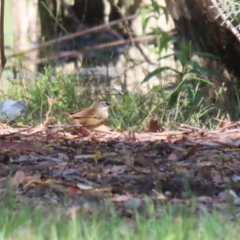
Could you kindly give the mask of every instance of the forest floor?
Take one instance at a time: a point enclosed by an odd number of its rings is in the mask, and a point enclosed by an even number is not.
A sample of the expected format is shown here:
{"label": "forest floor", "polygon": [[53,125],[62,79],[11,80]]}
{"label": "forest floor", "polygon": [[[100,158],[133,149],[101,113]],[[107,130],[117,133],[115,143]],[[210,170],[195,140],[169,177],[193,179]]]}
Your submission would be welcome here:
{"label": "forest floor", "polygon": [[5,195],[11,189],[13,189],[15,201],[25,203],[30,206],[42,205],[48,208],[54,206],[62,206],[64,211],[74,208],[76,212],[86,211],[91,213],[106,208],[110,202],[118,213],[128,216],[133,214],[134,208],[144,213],[148,201],[155,205],[159,204],[163,205],[184,206],[188,207],[192,197],[196,198],[196,211],[203,209],[210,212],[214,209],[221,210],[228,214],[227,206],[231,203],[235,206],[235,215],[240,215],[240,199],[238,195],[240,191],[240,134],[239,123],[234,123],[213,131],[183,125],[176,131],[165,130],[161,132],[118,132],[106,128],[90,131],[78,126],[65,125],[57,126],[47,126],[41,125],[36,127],[20,128],[12,128],[3,125],[0,134],[1,138],[0,143],[1,159],[0,163],[1,175],[1,196]]}

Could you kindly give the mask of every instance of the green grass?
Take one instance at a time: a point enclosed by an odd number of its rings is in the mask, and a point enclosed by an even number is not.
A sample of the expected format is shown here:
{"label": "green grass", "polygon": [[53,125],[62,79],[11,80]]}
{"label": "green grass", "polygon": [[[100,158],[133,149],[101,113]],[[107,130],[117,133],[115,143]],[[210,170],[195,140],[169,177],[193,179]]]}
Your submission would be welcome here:
{"label": "green grass", "polygon": [[[9,98],[12,99],[22,99],[27,101],[29,105],[28,114],[22,121],[23,124],[32,125],[38,124],[44,121],[45,115],[49,108],[47,98],[50,97],[57,100],[50,115],[55,117],[60,124],[66,122],[66,118],[58,112],[69,112],[90,106],[95,101],[101,99],[106,99],[113,105],[110,110],[110,117],[106,125],[132,131],[144,130],[148,130],[148,123],[150,119],[158,120],[163,127],[169,129],[176,129],[179,125],[183,123],[198,127],[202,127],[215,128],[218,123],[212,119],[218,116],[222,120],[225,116],[225,112],[229,113],[228,108],[234,105],[224,105],[224,100],[225,89],[224,84],[218,87],[206,78],[206,75],[211,75],[222,80],[225,77],[219,73],[202,66],[198,63],[197,57],[202,56],[214,59],[214,57],[206,53],[194,53],[190,44],[180,41],[180,51],[164,57],[167,58],[173,56],[180,65],[179,69],[174,69],[171,67],[161,67],[147,74],[143,81],[147,85],[153,76],[159,78],[159,84],[154,86],[149,87],[147,92],[143,91],[141,83],[136,83],[134,88],[130,90],[129,89],[119,90],[119,86],[116,82],[112,83],[108,87],[102,84],[103,80],[98,80],[94,75],[86,77],[86,75],[66,74],[63,72],[57,72],[52,68],[46,66],[34,81],[26,79],[24,87],[20,81],[14,80],[8,81],[5,94],[1,96],[1,100]],[[239,111],[234,110],[235,118],[238,118]],[[230,98],[233,100],[238,96],[237,93]],[[171,81],[164,81],[165,78]]]}
{"label": "green grass", "polygon": [[[172,40],[167,33],[157,27],[152,29],[153,33],[161,36],[161,40],[154,47],[148,48],[159,55],[159,60],[163,59],[174,58],[179,65],[179,69],[175,69],[170,66],[161,66],[153,71],[146,74],[142,82],[147,83],[154,77],[159,78],[159,84],[149,88],[147,93],[142,90],[142,86],[139,82],[133,90],[125,89],[120,92],[115,83],[110,84],[110,87],[102,86],[99,80],[95,78],[94,74],[86,78],[86,75],[66,74],[62,71],[57,73],[53,68],[46,66],[36,79],[26,79],[22,82],[19,80],[5,80],[3,85],[6,85],[7,90],[1,95],[0,100],[7,99],[22,99],[28,101],[28,115],[20,122],[27,125],[35,125],[41,123],[45,120],[45,115],[49,108],[47,98],[50,97],[57,100],[50,115],[56,118],[58,123],[62,123],[66,122],[66,118],[58,112],[71,112],[89,106],[95,101],[101,99],[107,99],[113,106],[110,110],[110,117],[106,124],[110,126],[133,131],[144,130],[148,130],[148,123],[151,119],[158,120],[162,127],[168,129],[176,129],[179,125],[183,123],[198,127],[202,127],[215,128],[218,123],[212,119],[218,116],[222,120],[225,116],[225,112],[229,113],[228,108],[233,106],[234,120],[240,116],[239,105],[239,101],[234,105],[223,101],[225,92],[224,85],[218,86],[205,77],[210,76],[222,81],[227,81],[222,74],[202,66],[198,61],[200,57],[216,60],[216,56],[205,53],[194,52],[191,45],[182,40],[177,41],[178,50],[169,55],[164,55],[164,49],[171,48]],[[159,15],[164,14],[167,20],[169,18],[165,7],[159,5],[155,0],[150,4],[143,7],[148,12],[157,13],[146,18],[143,11],[142,27],[145,34],[150,18],[158,19]],[[238,93],[231,95],[233,96],[226,98],[234,102]],[[15,71],[21,72],[21,68],[16,67]],[[165,78],[171,80],[165,85],[162,83],[166,83]],[[111,58],[107,64],[112,65]],[[59,22],[55,21],[60,28]],[[20,64],[23,60],[19,59]]]}
{"label": "green grass", "polygon": [[59,208],[45,209],[38,207],[32,208],[26,205],[16,203],[12,205],[5,203],[1,203],[0,228],[0,239],[22,239],[26,240],[35,239],[50,239],[54,240],[61,239],[68,240],[81,239],[92,240],[111,239],[115,240],[119,239],[134,240],[154,239],[175,240],[189,239],[200,240],[223,239],[225,240],[238,239],[240,227],[239,220],[230,220],[222,215],[215,212],[211,214],[204,212],[198,214],[198,216],[187,208],[178,209],[172,206],[166,208],[161,205],[154,208],[150,205],[147,216],[139,213],[135,212],[131,218],[121,216],[112,210],[108,213],[103,215],[97,211],[93,214],[89,214],[79,211],[72,215],[67,215],[63,207],[59,211]]}
{"label": "green grass", "polygon": [[[200,65],[197,59],[202,56],[207,58],[216,59],[208,53],[195,53],[192,49],[191,43],[188,44],[180,39],[178,44],[178,50],[169,55],[164,55],[164,49],[171,48],[172,40],[167,33],[157,27],[152,29],[153,33],[161,36],[161,40],[153,47],[149,47],[150,50],[158,54],[160,59],[174,58],[179,65],[179,69],[175,69],[169,66],[162,66],[156,69],[152,72],[147,73],[143,80],[147,85],[153,76],[159,78],[159,84],[149,88],[147,93],[143,91],[141,83],[136,84],[133,90],[125,89],[121,91],[117,88],[116,83],[111,83],[109,87],[104,87],[94,75],[86,77],[86,75],[66,74],[63,72],[56,72],[53,68],[46,66],[36,79],[10,80],[5,84],[7,90],[1,95],[0,100],[7,99],[22,99],[28,101],[28,115],[20,122],[27,125],[35,125],[41,123],[45,120],[45,115],[49,108],[47,98],[50,97],[57,100],[50,115],[57,119],[58,123],[62,123],[66,122],[66,118],[58,112],[71,112],[89,106],[95,101],[101,99],[107,99],[113,106],[110,110],[110,117],[106,125],[132,131],[147,130],[150,119],[158,120],[162,127],[169,129],[176,129],[179,125],[183,123],[198,127],[206,126],[209,128],[215,128],[218,123],[212,119],[219,113],[218,118],[224,118],[224,109],[228,107],[222,104],[221,99],[224,94],[224,88],[215,86],[206,76],[210,75],[222,79],[222,75]],[[152,3],[143,7],[148,12],[157,13],[146,18],[143,11],[142,27],[145,34],[150,18],[158,19],[159,15],[163,14],[168,20],[168,16],[166,8],[158,4],[157,1],[152,1]],[[16,67],[15,71],[21,72],[21,67]],[[170,80],[165,86],[165,78]],[[113,64],[109,58],[109,66]],[[76,72],[81,72],[76,69]]]}
{"label": "green grass", "polygon": [[[133,131],[139,130],[148,129],[148,123],[150,119],[157,119],[163,127],[174,129],[182,123],[186,123],[198,127],[207,126],[211,128],[215,123],[211,120],[216,114],[218,109],[216,105],[208,104],[204,99],[203,93],[201,93],[199,84],[194,84],[189,87],[176,85],[170,93],[164,90],[166,86],[157,85],[150,88],[147,93],[143,91],[139,82],[132,91],[120,92],[116,89],[116,85],[112,84],[109,88],[99,84],[98,80],[93,78],[88,83],[83,83],[80,75],[80,79],[73,75],[66,75],[63,73],[55,73],[53,69],[49,68],[45,68],[45,70],[36,80],[34,84],[30,81],[26,83],[27,87],[23,87],[19,82],[14,81],[8,82],[8,89],[6,94],[2,95],[2,99],[22,99],[28,101],[28,115],[22,121],[23,124],[33,125],[38,124],[44,121],[46,112],[49,108],[47,98],[50,97],[57,100],[50,115],[55,116],[59,123],[64,123],[67,119],[59,112],[71,112],[89,106],[95,101],[101,99],[106,99],[113,105],[110,110],[110,117],[106,125]],[[180,84],[185,85],[185,83]]]}

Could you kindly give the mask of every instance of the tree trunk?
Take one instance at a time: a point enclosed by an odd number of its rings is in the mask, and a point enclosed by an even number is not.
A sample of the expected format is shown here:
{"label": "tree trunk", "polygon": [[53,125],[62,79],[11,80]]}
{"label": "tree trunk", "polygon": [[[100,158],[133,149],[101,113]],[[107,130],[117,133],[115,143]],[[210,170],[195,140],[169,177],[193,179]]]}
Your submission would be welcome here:
{"label": "tree trunk", "polygon": [[[204,65],[210,68],[221,72],[231,80],[231,81],[226,82],[227,91],[223,103],[226,106],[235,102],[236,107],[236,99],[233,100],[233,95],[236,96],[236,86],[239,90],[240,82],[240,53],[239,32],[234,34],[236,23],[232,22],[232,27],[227,26],[228,23],[223,21],[224,17],[224,13],[220,15],[220,17],[216,18],[219,14],[220,7],[216,8],[211,7],[215,3],[220,3],[216,0],[165,0],[168,9],[174,21],[177,30],[180,37],[184,37],[187,41],[191,41],[193,46],[194,50],[201,52],[207,52],[219,57],[219,61],[218,62],[206,60],[202,60]],[[219,80],[209,78],[219,85]]]}

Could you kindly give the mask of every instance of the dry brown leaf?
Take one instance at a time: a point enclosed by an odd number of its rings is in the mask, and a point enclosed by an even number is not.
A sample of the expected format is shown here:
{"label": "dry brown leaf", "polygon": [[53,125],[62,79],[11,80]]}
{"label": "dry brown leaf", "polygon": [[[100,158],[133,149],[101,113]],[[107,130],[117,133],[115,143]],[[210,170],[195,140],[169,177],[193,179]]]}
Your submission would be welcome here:
{"label": "dry brown leaf", "polygon": [[183,157],[182,160],[184,160],[190,157],[195,155],[197,151],[197,149],[198,149],[200,145],[198,144],[196,145],[195,145],[189,148],[187,152]]}
{"label": "dry brown leaf", "polygon": [[80,193],[81,193],[81,191],[78,187],[74,186],[73,185],[70,189],[69,187],[68,194],[71,195],[76,195]]}
{"label": "dry brown leaf", "polygon": [[155,120],[151,119],[150,122],[149,128],[149,132],[160,132],[162,130],[162,126],[161,125],[158,121],[159,120]]}
{"label": "dry brown leaf", "polygon": [[229,123],[226,121],[221,121],[219,125],[219,128],[225,128]]}

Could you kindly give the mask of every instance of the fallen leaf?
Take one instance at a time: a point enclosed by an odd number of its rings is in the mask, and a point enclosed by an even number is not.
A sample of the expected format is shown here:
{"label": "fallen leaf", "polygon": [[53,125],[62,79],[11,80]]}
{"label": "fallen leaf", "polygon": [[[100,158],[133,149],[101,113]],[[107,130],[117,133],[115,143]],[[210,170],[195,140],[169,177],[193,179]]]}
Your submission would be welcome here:
{"label": "fallen leaf", "polygon": [[71,195],[75,195],[80,193],[80,191],[78,187],[74,186],[73,186],[68,190],[68,194]]}
{"label": "fallen leaf", "polygon": [[89,185],[86,185],[81,183],[77,183],[76,186],[77,187],[82,190],[89,190],[93,189],[93,187]]}
{"label": "fallen leaf", "polygon": [[115,194],[113,198],[112,197],[112,201],[117,202],[124,202],[128,200],[129,200],[130,197],[126,195],[123,195]]}
{"label": "fallen leaf", "polygon": [[177,155],[175,153],[172,153],[168,156],[168,160],[174,161],[178,159]]}
{"label": "fallen leaf", "polygon": [[159,120],[155,120],[151,119],[150,122],[149,128],[149,132],[160,132],[162,130],[162,126],[161,125],[158,121]]}
{"label": "fallen leaf", "polygon": [[220,175],[216,175],[212,177],[212,179],[214,183],[215,184],[219,184],[223,182],[222,176]]}
{"label": "fallen leaf", "polygon": [[182,160],[184,160],[190,157],[195,155],[197,151],[197,149],[198,149],[200,145],[198,144],[196,145],[195,145],[191,147],[190,146],[190,150],[189,148],[187,152],[182,158]]}
{"label": "fallen leaf", "polygon": [[225,128],[229,123],[226,121],[221,121],[219,125],[219,128]]}
{"label": "fallen leaf", "polygon": [[17,187],[15,186],[19,186],[19,185],[24,183],[26,179],[26,176],[24,172],[22,171],[17,171],[11,180],[11,185]]}

